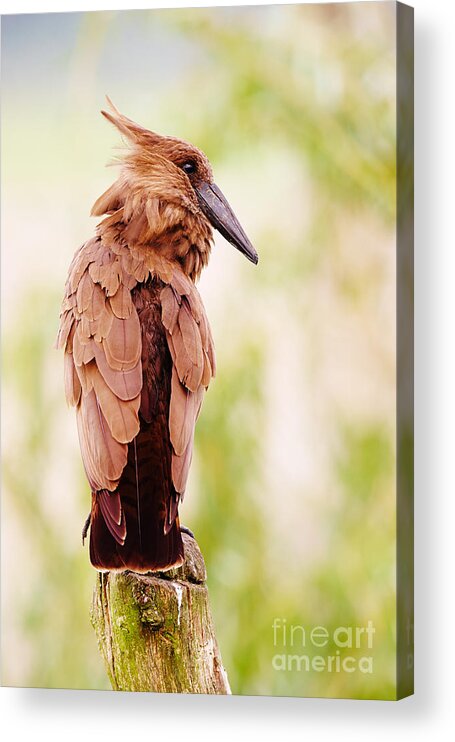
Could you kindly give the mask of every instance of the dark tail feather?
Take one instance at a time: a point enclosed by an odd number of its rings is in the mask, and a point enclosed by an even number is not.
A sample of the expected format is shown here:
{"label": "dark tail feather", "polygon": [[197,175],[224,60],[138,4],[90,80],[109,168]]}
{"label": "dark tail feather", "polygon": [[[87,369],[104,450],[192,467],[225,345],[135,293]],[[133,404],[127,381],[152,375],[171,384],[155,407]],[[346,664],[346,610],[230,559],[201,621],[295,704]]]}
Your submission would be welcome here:
{"label": "dark tail feather", "polygon": [[126,538],[126,526],[125,517],[121,505],[120,495],[117,491],[112,493],[106,490],[100,490],[95,496],[99,505],[99,508],[110,533],[117,543],[123,546]]}
{"label": "dark tail feather", "polygon": [[178,506],[179,498],[173,487],[170,472],[170,455],[165,468],[163,464],[163,447],[151,438],[152,428],[144,427],[129,448],[128,459],[117,491],[113,493],[103,490],[92,495],[92,505],[90,543],[90,558],[93,566],[100,570],[118,571],[129,570],[137,572],[162,571],[183,564],[184,552],[178,516]]}
{"label": "dark tail feather", "polygon": [[98,495],[93,495],[94,504],[92,510],[90,537],[90,559],[93,566],[98,570],[115,571],[129,570],[141,573],[152,571],[162,571],[181,565],[184,559],[184,552],[178,517],[169,532],[165,535],[163,520],[158,527],[149,521],[144,529],[144,517],[142,521],[143,531],[141,541],[139,536],[138,521],[131,512],[127,510],[126,519],[126,536],[124,544],[120,543],[113,535],[102,512]]}

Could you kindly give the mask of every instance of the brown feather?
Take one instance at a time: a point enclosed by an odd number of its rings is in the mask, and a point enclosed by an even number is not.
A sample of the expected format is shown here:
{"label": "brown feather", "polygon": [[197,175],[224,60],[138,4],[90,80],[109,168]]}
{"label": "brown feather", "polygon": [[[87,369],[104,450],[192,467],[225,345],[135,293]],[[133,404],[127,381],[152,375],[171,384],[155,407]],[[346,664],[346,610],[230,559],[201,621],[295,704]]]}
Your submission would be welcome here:
{"label": "brown feather", "polygon": [[184,386],[194,392],[198,388],[201,378],[203,369],[199,370],[193,363],[186,349],[181,330],[177,324],[171,339],[169,335],[168,340],[170,350],[179,378]]}
{"label": "brown feather", "polygon": [[120,285],[117,291],[109,300],[112,310],[115,316],[120,319],[127,319],[132,314],[133,308],[130,291],[124,286]]}
{"label": "brown feather", "polygon": [[80,381],[76,371],[72,353],[65,352],[64,359],[64,371],[65,393],[68,404],[75,407],[79,402],[82,390]]}
{"label": "brown feather", "polygon": [[103,346],[107,360],[111,368],[118,370],[131,370],[138,363],[141,353],[141,335],[138,317],[136,312],[133,312],[128,319],[122,320],[114,316],[111,328],[107,335],[103,340]]}
{"label": "brown feather", "polygon": [[73,325],[74,321],[74,315],[72,310],[68,310],[62,314],[60,324],[56,345],[57,349],[65,348],[67,341],[69,335]]}
{"label": "brown feather", "polygon": [[100,343],[104,337],[105,339],[109,334],[111,330],[114,318],[114,314],[110,306],[105,304],[104,308],[98,320],[96,329],[94,333],[93,332],[95,339]]}
{"label": "brown feather", "polygon": [[203,372],[201,380],[202,385],[207,388],[213,375],[212,368],[205,348],[203,352],[204,359],[204,363]]}
{"label": "brown feather", "polygon": [[106,298],[101,286],[92,282],[88,273],[86,274],[91,285],[90,287],[91,291],[89,301],[84,313],[86,318],[91,321],[95,321],[99,320],[105,310]]}
{"label": "brown feather", "polygon": [[73,355],[76,366],[80,366],[85,363],[86,364],[90,362],[94,357],[95,345],[94,341],[90,339],[82,341],[81,338],[83,338],[82,329],[80,325],[81,323],[76,324],[76,330],[73,339]]}
{"label": "brown feather", "polygon": [[69,276],[69,289],[71,294],[74,294],[77,290],[81,278],[90,263],[92,259],[92,251],[97,241],[93,239],[84,244],[76,253],[73,259],[73,262],[70,267]]}
{"label": "brown feather", "polygon": [[190,440],[183,454],[179,456],[174,453],[172,457],[172,478],[176,490],[181,496],[182,500],[185,493],[187,480],[192,459],[193,451],[193,436],[191,436]]}
{"label": "brown feather", "polygon": [[[203,353],[200,330],[197,324],[191,313],[187,300],[184,300],[179,311],[178,320],[179,326],[186,351],[194,366],[201,370],[203,369]],[[200,376],[197,385],[198,387],[200,383]]]}
{"label": "brown feather", "polygon": [[111,213],[119,209],[123,205],[122,188],[122,183],[116,182],[108,188],[106,192],[99,197],[91,209],[91,215],[96,216],[102,216],[100,215]]}
{"label": "brown feather", "polygon": [[169,419],[169,424],[172,444],[175,452],[178,456],[182,455],[187,447],[194,430],[195,421],[198,413],[204,390],[202,386],[194,393],[184,386],[180,381],[174,366],[172,373],[172,384],[171,403]]}
{"label": "brown feather", "polygon": [[162,312],[161,316],[163,324],[171,336],[172,334],[178,319],[179,309],[181,302],[181,298],[177,299],[177,295],[171,286],[167,285],[162,291],[160,296],[161,300]]}
{"label": "brown feather", "polygon": [[116,441],[112,436],[93,389],[86,396],[82,396],[80,404],[77,408],[77,421],[83,461],[92,490],[96,491],[102,489],[114,490],[126,463],[127,455],[127,446]]}
{"label": "brown feather", "polygon": [[90,364],[83,364],[76,367],[76,371],[81,384],[82,389],[82,393],[85,397],[93,388],[93,380],[91,375],[87,374],[87,370],[90,366],[94,364],[94,360],[88,363]]}
{"label": "brown feather", "polygon": [[109,531],[115,540],[120,546],[124,545],[126,537],[126,522],[121,504],[121,499],[118,492],[109,492],[106,490],[101,490],[96,493],[96,498],[99,504],[102,515]]}
{"label": "brown feather", "polygon": [[[82,276],[78,286],[76,294],[77,302],[77,307],[79,314],[85,312],[89,306],[94,292],[94,285],[88,273],[86,271]],[[93,319],[93,316],[87,316],[88,319]]]}
{"label": "brown feather", "polygon": [[98,368],[106,383],[115,395],[122,400],[131,400],[139,395],[142,387],[142,367],[140,359],[132,369],[125,371],[119,371],[111,367],[108,363],[101,344],[95,344],[95,357]]}
{"label": "brown feather", "polygon": [[128,443],[136,436],[139,431],[139,424],[138,413],[140,401],[140,395],[131,400],[125,401],[116,396],[105,382],[96,365],[92,363],[86,367],[87,380],[94,390],[96,397],[113,438],[120,443]]}

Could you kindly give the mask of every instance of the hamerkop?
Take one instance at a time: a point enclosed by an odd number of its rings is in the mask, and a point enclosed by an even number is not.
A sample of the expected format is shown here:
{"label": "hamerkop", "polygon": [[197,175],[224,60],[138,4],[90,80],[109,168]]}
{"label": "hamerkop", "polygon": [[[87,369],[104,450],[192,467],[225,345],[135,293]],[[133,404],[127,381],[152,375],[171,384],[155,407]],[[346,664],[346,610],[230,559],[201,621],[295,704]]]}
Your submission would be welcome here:
{"label": "hamerkop", "polygon": [[75,407],[82,458],[92,495],[91,510],[82,536],[90,529],[90,560],[98,570],[162,571],[183,563],[184,555],[179,514],[192,457],[194,430],[204,393],[215,373],[215,354],[211,332],[202,301],[195,285],[210,256],[213,226],[254,264],[258,262],[257,254],[222,193],[215,184],[209,160],[199,149],[177,138],[157,135],[122,115],[108,100],[111,111],[101,113],[120,130],[127,144],[118,179],[94,204],[91,214],[102,218],[95,235],[76,252],[70,267],[62,307],[57,346],[64,348],[65,390],[68,402]]}

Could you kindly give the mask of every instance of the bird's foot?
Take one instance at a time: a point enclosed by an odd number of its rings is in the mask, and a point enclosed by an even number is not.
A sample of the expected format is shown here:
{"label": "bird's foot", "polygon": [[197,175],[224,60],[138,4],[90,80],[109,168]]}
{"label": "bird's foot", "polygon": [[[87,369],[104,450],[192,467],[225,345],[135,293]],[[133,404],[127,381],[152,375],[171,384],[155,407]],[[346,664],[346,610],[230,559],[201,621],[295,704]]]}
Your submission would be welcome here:
{"label": "bird's foot", "polygon": [[185,533],[191,537],[193,539],[195,539],[193,532],[188,528],[182,525],[180,525],[180,529],[181,533]]}
{"label": "bird's foot", "polygon": [[90,512],[84,524],[82,531],[82,544],[84,545],[85,540],[87,536],[91,521],[91,514]]}

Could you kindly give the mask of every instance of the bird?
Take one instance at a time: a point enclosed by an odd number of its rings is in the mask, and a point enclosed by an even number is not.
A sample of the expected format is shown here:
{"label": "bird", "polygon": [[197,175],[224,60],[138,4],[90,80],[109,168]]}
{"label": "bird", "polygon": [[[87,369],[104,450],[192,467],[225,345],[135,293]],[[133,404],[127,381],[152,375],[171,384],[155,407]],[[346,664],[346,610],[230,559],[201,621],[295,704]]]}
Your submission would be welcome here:
{"label": "bird", "polygon": [[90,215],[101,218],[92,237],[76,252],[70,266],[61,309],[56,347],[64,350],[64,383],[67,402],[75,408],[82,460],[91,492],[91,509],[83,530],[83,541],[90,530],[89,551],[91,564],[100,571],[162,572],[181,565],[185,556],[179,515],[192,458],[195,426],[205,392],[216,371],[214,342],[204,306],[196,284],[210,257],[214,228],[255,265],[259,262],[257,253],[221,190],[215,184],[211,164],[202,150],[179,138],[157,134],[123,115],[107,97],[108,109],[100,112],[121,133],[124,145],[118,178],[94,203]]}

